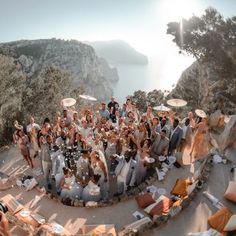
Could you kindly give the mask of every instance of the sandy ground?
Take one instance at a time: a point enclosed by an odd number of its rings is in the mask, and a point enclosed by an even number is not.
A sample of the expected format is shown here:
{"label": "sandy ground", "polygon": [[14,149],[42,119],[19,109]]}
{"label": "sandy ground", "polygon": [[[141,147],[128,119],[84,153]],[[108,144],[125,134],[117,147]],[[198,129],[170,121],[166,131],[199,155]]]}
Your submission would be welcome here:
{"label": "sandy ground", "polygon": [[[44,216],[50,221],[54,220],[64,226],[75,235],[83,224],[114,224],[118,233],[124,225],[134,222],[136,220],[132,214],[134,211],[139,210],[135,200],[134,199],[119,203],[108,207],[91,209],[65,206],[54,200],[48,199],[45,195],[35,209],[40,214]],[[197,196],[187,209],[180,213],[177,217],[172,219],[165,225],[152,231],[146,232],[142,235],[151,235],[149,236],[160,235],[167,236],[172,235],[185,236],[189,232],[196,232],[207,229],[207,217],[216,211],[216,210],[206,198],[199,192]],[[227,165],[219,164],[214,166],[210,176],[209,185],[202,191],[207,190],[214,195],[221,199],[229,181],[232,177],[230,171],[230,169],[233,164]],[[31,170],[26,165],[16,148],[12,147],[10,149],[0,153],[0,171],[8,174],[9,175],[22,172],[31,174]],[[172,168],[164,182],[156,182],[156,186],[159,188],[165,188],[169,193],[178,177],[187,177],[191,176],[190,171],[189,158],[186,156],[184,161],[186,165],[182,168]],[[29,203],[35,196],[41,194],[35,189],[28,192],[20,188],[16,187],[9,190],[0,192],[0,198],[9,193],[16,197],[21,202],[25,204]],[[228,152],[228,156],[235,164],[236,150],[232,150]],[[236,206],[232,203],[226,202],[223,198],[222,202],[229,207],[236,214]]]}

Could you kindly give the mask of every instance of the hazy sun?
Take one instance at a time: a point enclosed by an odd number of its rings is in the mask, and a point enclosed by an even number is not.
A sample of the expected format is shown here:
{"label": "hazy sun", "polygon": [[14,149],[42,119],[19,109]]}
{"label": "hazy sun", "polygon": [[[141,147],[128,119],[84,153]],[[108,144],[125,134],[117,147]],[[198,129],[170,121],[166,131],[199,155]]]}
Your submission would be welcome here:
{"label": "hazy sun", "polygon": [[188,18],[192,16],[193,14],[197,16],[200,10],[198,3],[197,5],[197,0],[161,0],[161,4],[159,6],[163,16],[166,20],[173,20],[177,21],[181,19],[182,18]]}

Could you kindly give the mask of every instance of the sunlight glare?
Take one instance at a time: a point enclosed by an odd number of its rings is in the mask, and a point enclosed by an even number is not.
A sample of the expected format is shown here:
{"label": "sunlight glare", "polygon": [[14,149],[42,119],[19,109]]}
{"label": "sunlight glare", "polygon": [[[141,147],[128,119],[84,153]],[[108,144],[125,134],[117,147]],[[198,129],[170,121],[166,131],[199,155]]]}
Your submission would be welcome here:
{"label": "sunlight glare", "polygon": [[200,10],[199,5],[198,5],[196,0],[162,0],[160,5],[162,14],[164,19],[170,21],[171,20],[177,21],[181,19],[182,18],[188,18],[192,16],[193,15],[198,15]]}

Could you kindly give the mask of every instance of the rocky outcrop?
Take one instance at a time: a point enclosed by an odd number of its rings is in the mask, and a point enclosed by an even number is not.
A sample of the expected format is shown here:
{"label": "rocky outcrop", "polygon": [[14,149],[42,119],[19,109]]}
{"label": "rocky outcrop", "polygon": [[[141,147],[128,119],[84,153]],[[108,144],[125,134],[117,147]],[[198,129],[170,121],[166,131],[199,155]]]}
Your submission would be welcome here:
{"label": "rocky outcrop", "polygon": [[214,65],[210,63],[205,63],[195,62],[183,72],[176,86],[173,90],[168,96],[168,98],[182,98],[188,101],[188,105],[187,109],[194,109],[199,108],[204,110],[209,113],[213,113],[215,111],[219,109],[225,114],[236,114],[236,79],[232,71],[232,78],[222,78],[217,71]]}
{"label": "rocky outcrop", "polygon": [[107,62],[104,58],[99,58],[99,59],[101,66],[102,73],[104,74],[105,78],[109,79],[109,81],[113,83],[118,82],[119,78],[117,69],[113,67],[113,68],[110,67]]}
{"label": "rocky outcrop", "polygon": [[225,116],[221,113],[221,110],[216,110],[215,112],[210,115],[209,120],[209,127],[215,129],[219,129],[223,127],[225,122],[224,121]]}
{"label": "rocky outcrop", "polygon": [[102,100],[109,98],[113,94],[111,82],[118,79],[118,74],[116,70],[109,67],[109,65],[105,62],[100,60],[95,53],[94,49],[90,46],[74,40],[69,41],[52,39],[43,40],[25,40],[1,44],[0,45],[0,54],[13,57],[15,61],[19,63],[22,67],[22,70],[26,75],[29,80],[34,79],[49,67],[53,66],[63,70],[69,72],[74,79],[74,84],[77,86],[83,86],[85,92]]}
{"label": "rocky outcrop", "polygon": [[221,151],[223,151],[228,147],[229,147],[233,146],[236,140],[236,115],[235,115],[233,116],[232,116],[228,123],[226,125],[224,130],[220,136],[219,137],[219,147]]}

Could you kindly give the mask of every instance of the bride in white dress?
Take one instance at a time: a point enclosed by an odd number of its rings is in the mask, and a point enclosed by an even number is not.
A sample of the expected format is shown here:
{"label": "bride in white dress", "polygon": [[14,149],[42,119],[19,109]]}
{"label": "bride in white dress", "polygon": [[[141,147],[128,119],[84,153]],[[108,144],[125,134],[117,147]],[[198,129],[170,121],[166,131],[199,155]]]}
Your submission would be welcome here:
{"label": "bride in white dress", "polygon": [[61,180],[60,184],[61,190],[61,197],[64,198],[68,197],[74,199],[80,199],[82,198],[82,194],[83,188],[78,184],[76,182],[75,176],[74,176],[72,171],[69,168],[65,167],[63,168],[64,176]]}
{"label": "bride in white dress", "polygon": [[107,200],[108,196],[108,171],[104,154],[100,151],[93,151],[90,156],[91,160],[91,166],[94,175],[100,176],[100,177],[97,184],[101,187],[100,188],[102,200]]}

